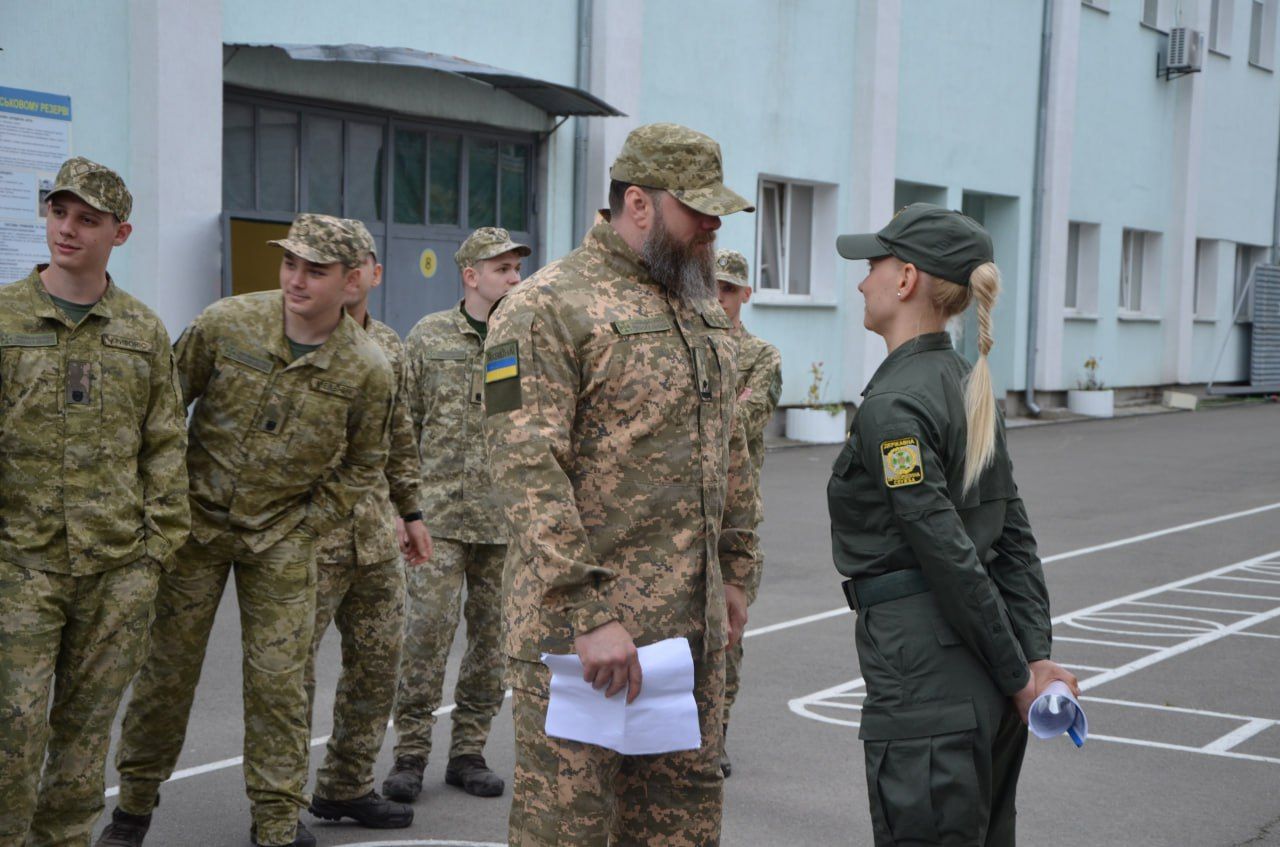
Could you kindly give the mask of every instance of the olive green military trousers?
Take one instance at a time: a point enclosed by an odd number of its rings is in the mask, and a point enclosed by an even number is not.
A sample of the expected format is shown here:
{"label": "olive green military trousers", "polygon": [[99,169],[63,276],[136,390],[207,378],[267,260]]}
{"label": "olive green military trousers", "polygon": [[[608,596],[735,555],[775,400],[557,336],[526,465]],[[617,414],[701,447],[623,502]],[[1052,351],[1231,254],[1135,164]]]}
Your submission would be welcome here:
{"label": "olive green military trousers", "polygon": [[1015,844],[1015,793],[1028,735],[1011,701],[994,686],[985,667],[944,621],[933,594],[926,592],[869,607],[857,615],[856,647],[866,688],[859,735],[863,742],[875,847],[922,847],[936,845],[1011,847]]}
{"label": "olive green military trousers", "polygon": [[695,693],[703,742],[698,750],[643,756],[625,756],[603,747],[546,736],[545,730],[550,674],[544,664],[511,660],[510,679],[513,689],[516,759],[512,806],[509,821],[509,844],[513,847],[636,847],[654,845],[669,847],[712,847],[720,841],[724,782],[719,763],[723,714],[724,650],[702,657],[700,647],[694,647]]}
{"label": "olive green military trousers", "polygon": [[[482,753],[493,721],[504,700],[505,657],[502,651],[501,582],[507,546],[467,543],[438,537],[430,562],[407,570],[407,616],[394,713],[396,736],[395,756],[429,757],[436,711],[441,704],[446,662],[458,627],[460,607],[465,618],[467,643],[455,689],[449,757]],[[466,589],[465,605],[462,598],[464,582]]]}
{"label": "olive green military trousers", "polygon": [[362,566],[354,562],[318,562],[316,615],[312,647],[305,678],[310,716],[314,712],[316,654],[325,631],[333,621],[341,637],[341,666],[333,708],[333,727],[316,781],[315,795],[332,801],[360,798],[374,789],[373,769],[384,740],[394,700],[404,624],[404,571],[399,558]]}
{"label": "olive green military trousers", "polygon": [[195,691],[220,599],[231,572],[235,574],[243,653],[244,773],[259,844],[281,845],[293,842],[300,809],[306,806],[305,788],[309,761],[309,725],[304,677],[315,621],[316,573],[311,532],[297,528],[266,550],[254,553],[234,533],[224,533],[205,545],[191,539],[174,556],[173,569],[161,577],[151,635],[151,652],[136,679],[124,719],[117,759],[121,780],[119,807],[130,814],[147,815],[156,806],[160,784],[172,774],[184,741]]}
{"label": "olive green military trousers", "polygon": [[135,563],[93,575],[79,577],[33,570],[0,562],[0,843],[3,847],[69,845],[88,845],[95,823],[104,806],[104,774],[112,724],[122,696],[144,657],[160,566],[145,557]]}

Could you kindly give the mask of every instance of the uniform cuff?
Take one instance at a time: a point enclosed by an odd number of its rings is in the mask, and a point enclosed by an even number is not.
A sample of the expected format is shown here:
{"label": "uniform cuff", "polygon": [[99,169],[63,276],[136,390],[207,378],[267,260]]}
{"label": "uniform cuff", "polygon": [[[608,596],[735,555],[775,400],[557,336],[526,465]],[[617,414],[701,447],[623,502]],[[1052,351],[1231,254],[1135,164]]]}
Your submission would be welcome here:
{"label": "uniform cuff", "polygon": [[1029,666],[1003,668],[999,672],[999,676],[996,680],[997,686],[1005,696],[1011,697],[1023,689],[1031,677]]}
{"label": "uniform cuff", "polygon": [[588,602],[575,608],[571,611],[570,618],[575,637],[581,635],[618,619],[616,614],[606,602],[597,599]]}

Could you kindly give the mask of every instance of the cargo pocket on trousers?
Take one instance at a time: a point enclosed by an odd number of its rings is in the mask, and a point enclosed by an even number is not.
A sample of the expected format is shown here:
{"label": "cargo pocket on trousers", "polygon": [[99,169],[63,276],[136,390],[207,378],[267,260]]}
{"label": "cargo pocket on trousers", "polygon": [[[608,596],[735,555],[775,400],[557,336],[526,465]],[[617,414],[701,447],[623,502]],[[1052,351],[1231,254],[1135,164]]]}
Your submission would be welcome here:
{"label": "cargo pocket on trousers", "polygon": [[901,708],[864,710],[859,735],[864,742],[871,811],[878,842],[883,840],[947,844],[972,844],[978,842],[980,792],[974,756],[975,711],[970,699],[958,702]]}

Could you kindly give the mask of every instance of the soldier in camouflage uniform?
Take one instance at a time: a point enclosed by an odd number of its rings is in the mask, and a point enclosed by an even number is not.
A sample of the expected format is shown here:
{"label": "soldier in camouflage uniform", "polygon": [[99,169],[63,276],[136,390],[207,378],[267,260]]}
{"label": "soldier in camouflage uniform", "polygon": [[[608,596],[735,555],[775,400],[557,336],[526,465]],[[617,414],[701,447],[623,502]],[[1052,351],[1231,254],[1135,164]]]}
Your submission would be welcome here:
{"label": "soldier in camouflage uniform", "polygon": [[106,270],[111,250],[128,240],[132,199],[119,175],[79,156],[63,164],[47,202],[46,235],[52,258],[0,293],[0,845],[87,845],[103,805],[105,764],[112,721],[124,691],[146,652],[147,629],[160,572],[187,536],[190,515],[186,497],[185,424],[166,327],[148,307],[119,288]]}
{"label": "soldier in camouflage uniform", "polygon": [[394,380],[392,369],[376,344],[342,309],[359,283],[360,239],[336,218],[302,213],[295,219],[286,239],[270,242],[285,249],[280,269],[281,291],[248,294],[216,302],[199,315],[176,344],[176,358],[185,401],[196,403],[189,427],[188,463],[193,536],[160,583],[150,655],[139,674],[125,718],[117,763],[121,776],[120,804],[101,844],[141,844],[162,782],[170,776],[181,748],[207,642],[226,580],[235,571],[244,655],[245,776],[253,813],[252,840],[261,845],[308,845],[316,842],[297,817],[307,803],[308,719],[304,676],[315,620],[316,576],[314,541],[350,516],[363,494],[379,485],[387,458]]}
{"label": "soldier in camouflage uniform", "polygon": [[[730,322],[714,298],[713,243],[720,216],[752,207],[723,184],[720,147],[707,136],[674,124],[652,124],[632,131],[611,170],[610,220],[591,229],[580,248],[531,277],[496,307],[485,352],[485,422],[493,476],[500,488],[512,545],[504,573],[505,648],[510,659],[517,760],[509,836],[512,845],[713,845],[719,842],[723,785],[718,759],[723,711],[725,647],[737,640],[746,621],[745,587],[755,566],[751,472],[743,431],[734,420],[738,363]],[[647,756],[625,756],[601,747],[549,737],[544,730],[550,681],[540,653],[578,654],[587,680],[610,696],[636,697],[643,683],[635,647],[681,635],[691,641],[702,742],[698,750]]]}
{"label": "soldier in camouflage uniform", "polygon": [[342,668],[335,697],[333,727],[310,807],[311,814],[333,821],[346,817],[371,828],[404,828],[413,822],[412,808],[385,800],[373,790],[373,766],[382,745],[393,702],[404,621],[404,578],[396,538],[402,532],[411,544],[409,564],[420,565],[431,556],[431,539],[423,523],[418,497],[418,452],[404,394],[403,345],[394,330],[367,314],[368,293],[381,282],[382,266],[377,262],[375,241],[359,220],[343,220],[360,240],[362,258],[357,293],[346,303],[346,312],[374,340],[392,365],[396,378],[389,458],[376,487],[361,496],[354,513],[316,542],[317,600],[313,645],[305,676],[310,715],[314,704],[316,652],[325,631],[335,618],[342,640]]}
{"label": "soldier in camouflage uniform", "polygon": [[[738,418],[744,428],[749,452],[757,481],[755,495],[757,520],[763,520],[763,506],[758,482],[764,459],[764,430],[778,404],[782,386],[780,353],[777,348],[747,331],[741,321],[741,307],[750,300],[752,290],[749,282],[747,261],[742,254],[731,250],[718,250],[716,256],[716,276],[718,287],[718,300],[733,324],[732,333],[739,343]],[[738,694],[743,647],[740,642],[728,650],[726,658],[726,691],[724,721],[724,734],[727,739],[730,712]],[[761,581],[763,562],[761,558],[746,585],[748,605],[755,601]],[[725,777],[730,776],[732,768],[728,755],[722,748],[720,764]]]}
{"label": "soldier in camouflage uniform", "polygon": [[422,492],[437,544],[432,563],[409,574],[408,621],[395,709],[396,765],[382,786],[388,796],[410,802],[420,793],[424,768],[430,752],[435,711],[440,705],[446,663],[457,627],[464,580],[467,594],[465,609],[468,643],[457,681],[446,782],[477,796],[499,796],[505,783],[487,767],[482,754],[490,726],[504,699],[500,588],[506,549],[505,527],[493,498],[483,433],[483,347],[491,306],[520,281],[520,260],[531,253],[530,247],[514,243],[505,229],[486,227],[475,231],[454,254],[464,283],[464,297],[457,307],[422,318],[407,338],[410,376],[408,394],[422,460]]}

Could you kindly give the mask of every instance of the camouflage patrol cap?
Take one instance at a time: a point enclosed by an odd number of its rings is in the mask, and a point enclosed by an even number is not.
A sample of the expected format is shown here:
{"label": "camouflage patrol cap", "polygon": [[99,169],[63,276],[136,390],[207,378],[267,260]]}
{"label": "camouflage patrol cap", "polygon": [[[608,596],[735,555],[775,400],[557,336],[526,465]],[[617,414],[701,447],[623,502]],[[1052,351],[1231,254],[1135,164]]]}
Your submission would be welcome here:
{"label": "camouflage patrol cap", "polygon": [[279,246],[304,260],[318,264],[340,263],[349,268],[354,268],[361,263],[367,250],[354,230],[341,219],[327,215],[303,213],[296,216],[285,239],[271,240],[267,244]]}
{"label": "camouflage patrol cap", "polygon": [[56,176],[55,184],[48,197],[64,191],[74,195],[95,209],[112,214],[122,222],[127,221],[132,209],[132,197],[121,177],[113,170],[83,157],[74,157],[63,162]]}
{"label": "camouflage patrol cap", "polygon": [[653,123],[631,130],[610,170],[611,179],[649,188],[666,190],[687,206],[703,214],[721,216],[740,211],[754,212],[754,207],[747,200],[724,185],[721,146],[707,135],[677,124],[669,123]]}
{"label": "camouflage patrol cap", "polygon": [[483,227],[474,231],[462,244],[453,257],[460,268],[468,267],[479,261],[496,257],[508,252],[513,252],[522,257],[531,255],[531,247],[514,242],[507,229],[496,227]]}
{"label": "camouflage patrol cap", "polygon": [[342,219],[343,223],[354,232],[360,243],[361,259],[363,262],[364,254],[370,254],[377,260],[377,251],[376,242],[371,234],[363,222],[357,219]]}
{"label": "camouflage patrol cap", "polygon": [[749,272],[747,260],[742,254],[733,250],[721,249],[716,251],[715,260],[715,276],[717,280],[743,287],[750,287],[748,276]]}

